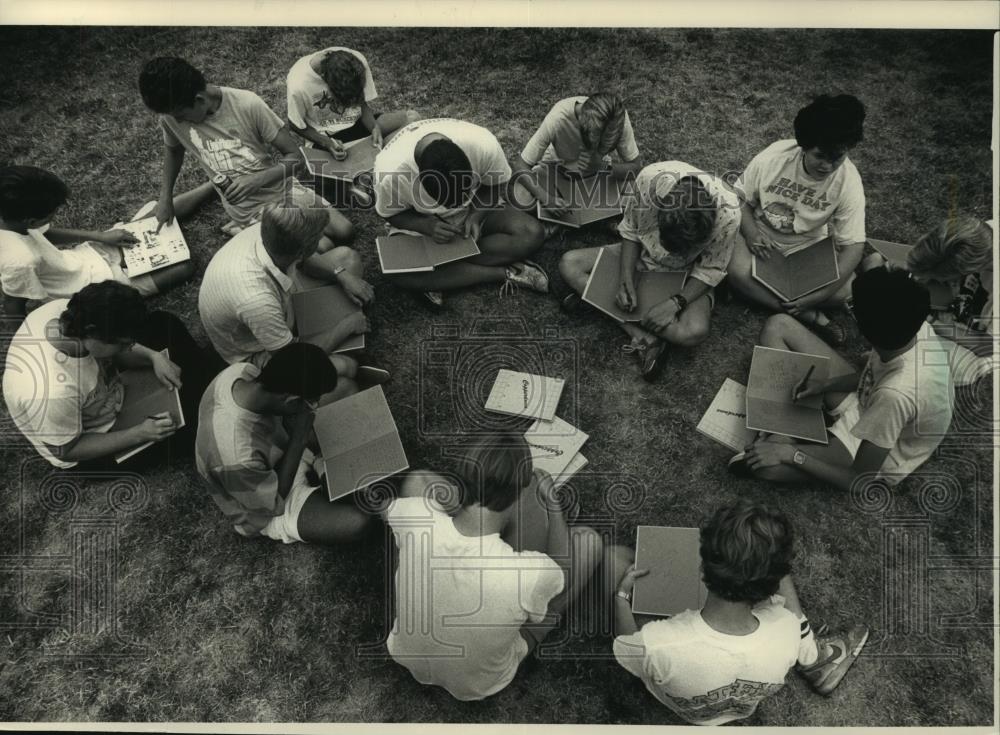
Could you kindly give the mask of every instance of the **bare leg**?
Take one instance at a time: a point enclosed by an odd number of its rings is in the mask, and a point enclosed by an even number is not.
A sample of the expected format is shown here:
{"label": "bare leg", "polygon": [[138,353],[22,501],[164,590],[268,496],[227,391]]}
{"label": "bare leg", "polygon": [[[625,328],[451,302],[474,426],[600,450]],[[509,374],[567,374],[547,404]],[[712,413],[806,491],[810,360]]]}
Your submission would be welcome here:
{"label": "bare leg", "polygon": [[538,250],[544,242],[544,229],[535,218],[505,203],[502,208],[490,212],[485,218],[478,243],[482,253],[466,261],[474,264],[488,266],[506,265],[523,260]]}
{"label": "bare leg", "polygon": [[206,182],[190,190],[182,193],[174,197],[173,202],[175,216],[180,220],[186,219],[192,215],[204,204],[218,197],[217,191],[211,182]]}
{"label": "bare leg", "polygon": [[369,528],[373,517],[356,506],[351,496],[334,502],[329,502],[325,489],[321,488],[312,493],[305,502],[300,512],[297,523],[298,535],[307,543],[330,545],[352,543],[362,539]]}
{"label": "bare leg", "polygon": [[681,314],[681,316],[658,335],[669,343],[687,347],[693,347],[705,341],[709,334],[711,313],[711,299],[707,293],[688,305]]}
{"label": "bare leg", "polygon": [[354,241],[355,233],[353,225],[345,216],[331,206],[328,211],[329,222],[324,230],[324,237],[321,241],[318,253],[323,253],[328,251],[335,245],[349,245]]}
{"label": "bare leg", "polygon": [[[810,456],[826,463],[848,467],[852,464],[853,458],[841,441],[834,436],[830,435],[828,445],[792,443],[794,446],[807,450]],[[815,480],[812,476],[790,465],[782,464],[753,471],[755,478],[777,483],[793,483],[810,481]],[[772,441],[770,438],[762,441]],[[784,440],[779,443],[789,443]]]}
{"label": "bare leg", "polygon": [[[752,275],[752,263],[753,257],[741,236],[737,237],[734,245],[732,257],[727,269],[728,279],[732,288],[748,300],[758,303],[775,312],[782,312],[781,302],[774,294],[754,279]],[[775,253],[770,257],[780,257]]]}
{"label": "bare leg", "polygon": [[561,257],[559,264],[559,272],[566,283],[578,294],[582,294],[595,264],[601,247],[592,247],[569,250]]}
{"label": "bare leg", "polygon": [[401,127],[421,119],[421,115],[416,110],[406,110],[404,111],[394,111],[381,114],[376,121],[376,125],[381,131],[383,135],[383,139],[387,138]]}
{"label": "bare leg", "polygon": [[162,293],[190,279],[194,274],[196,270],[196,266],[193,261],[189,260],[149,273],[149,275],[156,287],[158,293]]}
{"label": "bare leg", "polygon": [[321,239],[321,245],[324,240],[328,243],[327,249],[312,256],[302,263],[300,271],[307,276],[332,283],[336,281],[335,270],[342,267],[354,276],[363,277],[364,273],[363,261],[357,251],[347,246],[334,246],[332,241],[325,237]]}
{"label": "bare leg", "polygon": [[502,283],[506,277],[505,266],[492,266],[480,265],[467,260],[439,267],[429,272],[398,274],[386,276],[387,280],[404,289],[419,291],[447,291],[487,283]]}

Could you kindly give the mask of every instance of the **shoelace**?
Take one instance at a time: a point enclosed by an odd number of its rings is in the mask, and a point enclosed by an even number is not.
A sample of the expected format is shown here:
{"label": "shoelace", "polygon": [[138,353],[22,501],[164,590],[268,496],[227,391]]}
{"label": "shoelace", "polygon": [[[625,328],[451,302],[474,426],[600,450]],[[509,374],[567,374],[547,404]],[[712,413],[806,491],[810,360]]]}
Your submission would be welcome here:
{"label": "shoelace", "polygon": [[644,352],[649,346],[644,343],[632,344],[634,343],[622,344],[620,350],[625,354],[634,354]]}
{"label": "shoelace", "polygon": [[499,289],[499,297],[501,300],[510,295],[514,294],[518,290],[518,285],[511,278],[512,271],[509,268],[506,272],[507,276]]}

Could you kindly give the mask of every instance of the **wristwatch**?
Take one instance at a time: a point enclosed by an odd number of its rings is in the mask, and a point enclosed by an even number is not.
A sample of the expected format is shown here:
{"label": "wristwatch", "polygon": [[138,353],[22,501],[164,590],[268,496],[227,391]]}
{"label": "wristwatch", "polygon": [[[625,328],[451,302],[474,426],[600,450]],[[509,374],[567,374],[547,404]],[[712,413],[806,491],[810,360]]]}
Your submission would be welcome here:
{"label": "wristwatch", "polygon": [[346,271],[346,267],[342,265],[334,267],[333,275],[338,276],[345,271]]}
{"label": "wristwatch", "polygon": [[798,465],[804,465],[806,461],[806,456],[802,451],[796,450],[793,455],[793,462]]}
{"label": "wristwatch", "polygon": [[677,293],[671,298],[676,302],[678,306],[678,312],[681,312],[687,307],[688,303],[687,299],[681,294]]}
{"label": "wristwatch", "polygon": [[632,594],[633,593],[618,589],[616,596],[625,600],[631,604],[632,598]]}

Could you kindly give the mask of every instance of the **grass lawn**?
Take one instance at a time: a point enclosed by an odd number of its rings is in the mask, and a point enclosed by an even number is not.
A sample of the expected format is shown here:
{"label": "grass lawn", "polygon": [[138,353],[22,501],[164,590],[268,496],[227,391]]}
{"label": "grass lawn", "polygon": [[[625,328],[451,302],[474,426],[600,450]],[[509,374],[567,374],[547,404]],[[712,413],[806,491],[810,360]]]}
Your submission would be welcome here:
{"label": "grass lawn", "polygon": [[[763,146],[792,134],[792,117],[815,93],[853,92],[868,105],[865,141],[851,155],[865,182],[869,236],[909,242],[956,207],[985,219],[991,215],[991,34],[983,32],[295,29],[5,29],[0,30],[0,160],[51,168],[69,183],[73,196],[57,219],[65,226],[100,228],[128,216],[158,191],[162,152],[157,124],[139,98],[135,81],[142,61],[157,54],[186,56],[214,82],[255,90],[283,116],[286,72],[300,55],[332,44],[361,49],[373,66],[381,110],[415,108],[425,115],[462,118],[489,127],[514,157],[555,100],[607,88],[624,94],[645,163],[678,158],[714,172],[739,171]],[[477,412],[498,366],[540,367],[569,377],[560,414],[589,432],[589,467],[575,484],[585,515],[613,526],[619,541],[632,543],[636,524],[694,525],[711,509],[742,495],[783,508],[799,530],[798,584],[807,613],[833,627],[862,619],[874,630],[867,651],[832,699],[817,697],[795,676],[746,723],[757,725],[987,725],[993,715],[992,542],[992,391],[965,395],[949,437],[935,457],[890,496],[854,498],[813,485],[780,490],[726,474],[727,451],[693,429],[726,376],[745,383],[751,350],[766,314],[737,301],[718,307],[709,340],[695,351],[675,350],[658,384],[643,383],[632,359],[618,353],[624,334],[595,312],[567,318],[557,309],[557,260],[564,249],[612,241],[600,228],[546,247],[538,259],[553,277],[553,296],[522,293],[502,300],[489,287],[449,296],[445,311],[432,315],[378,277],[373,242],[381,224],[373,212],[355,212],[360,249],[377,288],[369,355],[394,375],[386,390],[412,466],[446,466],[441,453],[485,418]],[[16,434],[4,415],[0,472],[0,720],[169,721],[326,721],[681,724],[608,656],[609,639],[572,637],[553,660],[534,664],[501,693],[482,702],[459,703],[441,689],[421,687],[377,645],[386,635],[391,537],[379,530],[368,544],[339,551],[240,538],[230,530],[208,498],[188,456],[144,478],[145,490],[130,498],[107,479],[80,481],[76,506],[48,480],[49,469]],[[79,532],[102,525],[115,529],[106,563],[116,581],[109,587],[94,584],[67,560],[99,554]],[[202,268],[223,241],[221,206],[210,205],[185,227]],[[199,278],[154,302],[181,315],[200,339],[196,302]],[[201,173],[189,159],[177,190],[200,184]],[[452,356],[453,370],[427,360],[428,353],[441,349]],[[899,553],[893,541],[904,537],[916,554]],[[860,362],[864,346],[855,338],[848,352]],[[80,605],[97,606],[96,619],[80,617]]]}

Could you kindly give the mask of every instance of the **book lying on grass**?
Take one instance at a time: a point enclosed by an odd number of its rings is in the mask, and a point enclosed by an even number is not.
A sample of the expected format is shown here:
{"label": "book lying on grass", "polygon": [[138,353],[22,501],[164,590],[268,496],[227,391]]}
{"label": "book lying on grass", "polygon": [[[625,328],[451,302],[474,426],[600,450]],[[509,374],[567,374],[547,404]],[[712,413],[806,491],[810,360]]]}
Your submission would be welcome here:
{"label": "book lying on grass", "polygon": [[696,427],[698,431],[736,452],[741,452],[754,438],[756,433],[746,427],[746,386],[727,377]]}
{"label": "book lying on grass", "polygon": [[116,224],[114,229],[122,229],[133,235],[139,242],[131,247],[121,247],[122,255],[122,267],[131,278],[189,260],[192,255],[175,217],[170,224],[164,224],[157,234],[158,221],[155,216],[131,222]]}
{"label": "book lying on grass", "polygon": [[758,345],[754,347],[746,395],[746,428],[827,444],[828,440],[822,409],[822,396],[816,395],[792,402],[792,390],[809,374],[809,385],[826,382],[829,377],[829,361],[827,357],[793,352]]}
{"label": "book lying on grass", "polygon": [[370,138],[364,138],[359,140],[344,144],[347,154],[347,158],[341,161],[336,160],[330,152],[324,149],[303,146],[300,149],[305,159],[308,171],[312,175],[330,179],[351,182],[360,174],[372,171],[376,157],[380,151],[372,143]]}
{"label": "book lying on grass", "polygon": [[539,168],[537,178],[540,187],[552,194],[557,194],[570,206],[565,214],[556,214],[541,205],[541,201],[537,205],[537,216],[540,220],[577,228],[602,220],[617,216],[622,213],[621,192],[618,184],[609,171],[600,171],[588,177],[571,177],[559,172],[555,165],[546,165]]}
{"label": "book lying on grass", "polygon": [[590,462],[585,456],[578,452],[570,460],[566,467],[557,475],[553,475],[554,487],[559,488],[568,481]]}
{"label": "book lying on grass", "polygon": [[647,575],[637,578],[633,592],[632,609],[634,613],[661,617],[675,615],[686,610],[701,610],[707,598],[707,590],[701,579],[699,545],[699,528],[687,528],[651,526],[637,526],[635,568],[649,570]]}
{"label": "book lying on grass", "polygon": [[[908,245],[894,242],[869,239],[868,243],[878,252],[893,266],[899,268],[905,268],[907,263],[909,251],[913,248]],[[940,311],[948,308],[954,299],[954,296],[951,289],[947,284],[935,281],[931,281],[924,284],[930,293],[931,307],[935,310]]]}
{"label": "book lying on grass", "polygon": [[686,273],[681,271],[657,272],[637,271],[635,277],[637,305],[631,312],[622,309],[616,302],[616,297],[620,287],[620,255],[605,247],[600,250],[582,295],[582,300],[592,305],[619,322],[639,322],[650,307],[668,299],[682,290],[686,279]]}
{"label": "book lying on grass", "polygon": [[376,386],[318,408],[315,415],[314,428],[319,443],[323,470],[330,500],[336,500],[379,480],[407,469],[409,464],[402,446],[397,428],[381,387]]}
{"label": "book lying on grass", "polygon": [[448,242],[439,243],[424,235],[395,234],[376,238],[376,247],[381,270],[385,274],[421,272],[429,272],[442,265],[478,255],[481,251],[473,238],[457,237]]}
{"label": "book lying on grass", "polygon": [[564,386],[564,379],[555,378],[501,369],[491,390],[485,406],[486,410],[494,412],[552,421]]}
{"label": "book lying on grass", "polygon": [[791,301],[824,287],[838,280],[840,275],[834,244],[831,238],[825,238],[819,242],[785,251],[771,250],[767,258],[753,256],[752,267],[752,276],[784,301]]}
{"label": "book lying on grass", "polygon": [[[185,420],[177,389],[168,388],[159,381],[151,367],[141,367],[122,371],[119,376],[124,388],[123,404],[110,431],[120,431],[130,429],[140,424],[149,417],[165,413],[169,414],[178,430],[184,427]],[[121,463],[152,445],[156,442],[150,441],[133,447],[115,455],[116,462]],[[168,357],[167,351],[163,350],[161,354]]]}
{"label": "book lying on grass", "polygon": [[534,468],[544,470],[555,478],[566,472],[571,461],[589,437],[586,433],[558,417],[554,417],[551,421],[538,420],[525,432],[524,437],[529,447]]}
{"label": "book lying on grass", "polygon": [[[361,307],[354,303],[338,284],[328,284],[292,293],[292,302],[297,333],[300,338],[306,339],[332,328],[345,318],[354,313],[361,311]],[[365,334],[354,334],[338,345],[334,351],[340,353],[363,349],[365,345]]]}

